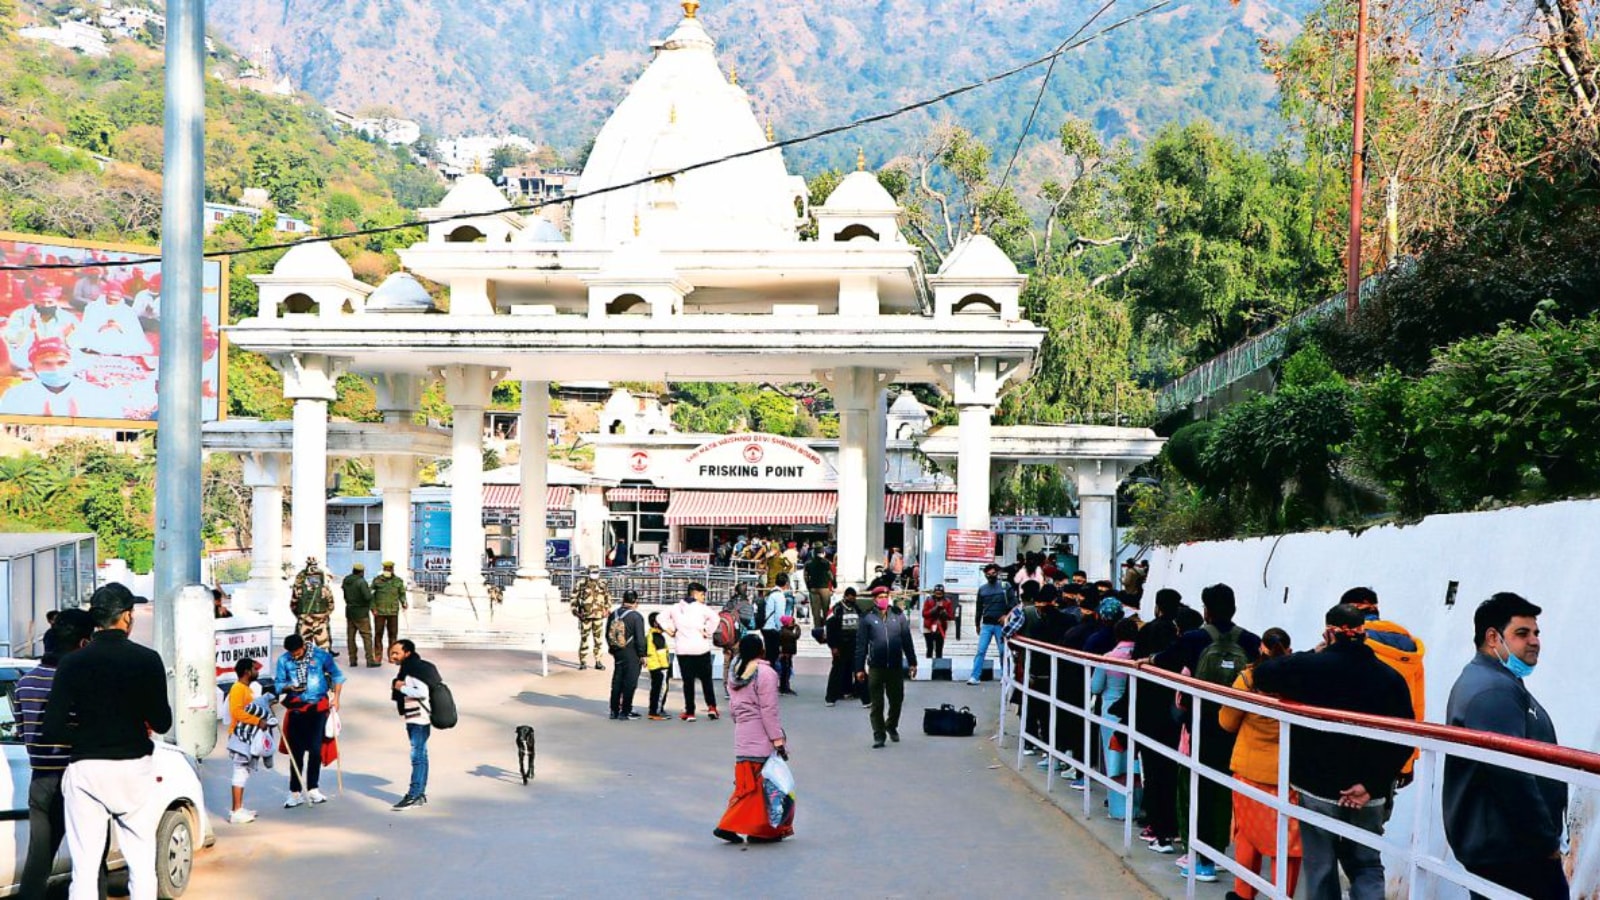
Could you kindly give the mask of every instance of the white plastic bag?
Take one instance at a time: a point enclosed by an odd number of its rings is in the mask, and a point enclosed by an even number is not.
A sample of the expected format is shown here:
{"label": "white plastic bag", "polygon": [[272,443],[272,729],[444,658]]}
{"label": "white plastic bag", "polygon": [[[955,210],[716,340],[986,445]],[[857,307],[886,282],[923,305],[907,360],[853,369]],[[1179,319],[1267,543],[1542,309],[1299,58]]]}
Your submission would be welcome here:
{"label": "white plastic bag", "polygon": [[793,823],[795,804],[795,783],[792,771],[785,760],[777,754],[772,754],[767,760],[762,769],[762,787],[767,809],[769,824],[774,828],[781,828]]}
{"label": "white plastic bag", "polygon": [[325,724],[325,740],[331,740],[337,739],[342,729],[342,723],[337,709],[330,711]]}

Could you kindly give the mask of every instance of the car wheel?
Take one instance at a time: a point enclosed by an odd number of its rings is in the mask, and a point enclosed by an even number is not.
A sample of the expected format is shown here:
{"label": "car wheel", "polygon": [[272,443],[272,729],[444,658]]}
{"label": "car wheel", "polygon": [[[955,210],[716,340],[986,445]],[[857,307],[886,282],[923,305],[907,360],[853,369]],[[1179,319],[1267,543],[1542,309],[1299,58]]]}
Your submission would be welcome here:
{"label": "car wheel", "polygon": [[159,896],[163,898],[177,898],[182,896],[190,880],[195,852],[194,830],[190,816],[184,809],[173,809],[165,812],[160,821],[157,833],[157,885]]}

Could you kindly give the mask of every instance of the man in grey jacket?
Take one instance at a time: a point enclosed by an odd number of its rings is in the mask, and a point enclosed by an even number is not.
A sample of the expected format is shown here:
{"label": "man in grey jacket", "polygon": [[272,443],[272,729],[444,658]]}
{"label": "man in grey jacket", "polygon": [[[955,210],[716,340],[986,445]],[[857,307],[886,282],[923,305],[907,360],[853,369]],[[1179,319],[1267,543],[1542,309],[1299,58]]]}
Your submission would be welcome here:
{"label": "man in grey jacket", "polygon": [[[1472,873],[1535,900],[1570,896],[1560,849],[1567,802],[1567,787],[1562,782],[1452,756],[1445,761],[1443,791],[1444,821],[1447,838],[1457,858]],[[1542,609],[1515,593],[1497,593],[1479,605],[1474,616],[1476,653],[1453,685],[1447,704],[1447,724],[1554,744],[1558,737],[1549,716],[1523,683],[1534,671],[1541,649],[1537,617]]]}
{"label": "man in grey jacket", "polygon": [[866,683],[870,699],[870,719],[874,737],[873,749],[884,748],[886,738],[899,743],[898,727],[904,695],[904,680],[915,678],[917,665],[912,631],[908,617],[890,603],[890,589],[882,587],[872,589],[874,609],[860,618],[855,647],[855,679]]}

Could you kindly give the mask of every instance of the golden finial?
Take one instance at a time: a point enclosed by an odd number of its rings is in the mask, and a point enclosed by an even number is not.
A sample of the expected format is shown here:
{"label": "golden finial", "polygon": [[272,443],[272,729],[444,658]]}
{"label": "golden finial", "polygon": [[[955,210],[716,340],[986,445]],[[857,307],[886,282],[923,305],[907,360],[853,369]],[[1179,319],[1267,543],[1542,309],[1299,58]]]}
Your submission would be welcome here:
{"label": "golden finial", "polygon": [[632,226],[633,230],[633,234],[635,238],[640,237],[642,229],[641,226],[641,221],[639,213],[636,211],[633,216]]}
{"label": "golden finial", "polygon": [[857,171],[865,171],[866,167],[866,159],[864,153],[864,149],[858,147],[858,155],[856,163],[857,167]]}
{"label": "golden finial", "polygon": [[677,124],[677,115],[675,103],[669,107],[669,124]]}
{"label": "golden finial", "polygon": [[729,84],[737,86],[739,82],[738,77],[738,72],[736,63],[730,64]]}
{"label": "golden finial", "polygon": [[774,142],[775,138],[774,126],[770,118],[765,127],[765,137],[768,143]]}
{"label": "golden finial", "polygon": [[473,174],[482,174],[482,159],[479,157],[474,157],[472,161],[470,172]]}
{"label": "golden finial", "polygon": [[973,233],[980,236],[983,232],[983,228],[980,211],[976,208],[973,209]]}
{"label": "golden finial", "polygon": [[697,12],[701,4],[696,0],[685,0],[681,4],[686,19],[695,19],[697,16]]}

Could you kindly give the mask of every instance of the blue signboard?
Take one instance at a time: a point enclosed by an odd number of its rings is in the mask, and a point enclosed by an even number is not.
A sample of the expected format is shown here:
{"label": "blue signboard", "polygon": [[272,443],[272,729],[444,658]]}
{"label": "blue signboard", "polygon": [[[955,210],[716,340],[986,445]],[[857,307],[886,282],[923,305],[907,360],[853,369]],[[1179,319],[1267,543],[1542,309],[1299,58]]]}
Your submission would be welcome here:
{"label": "blue signboard", "polygon": [[571,555],[571,541],[567,539],[551,539],[546,541],[546,562],[550,562],[569,559]]}

